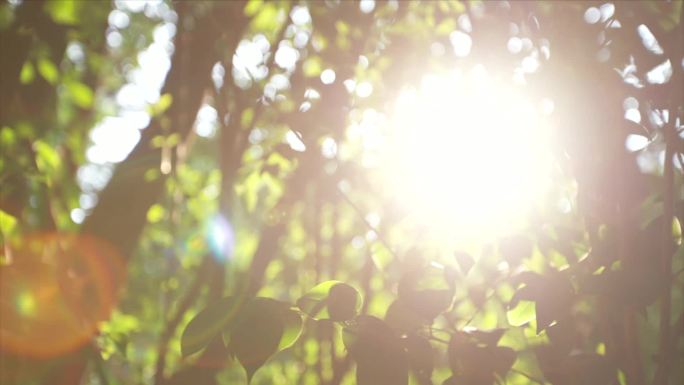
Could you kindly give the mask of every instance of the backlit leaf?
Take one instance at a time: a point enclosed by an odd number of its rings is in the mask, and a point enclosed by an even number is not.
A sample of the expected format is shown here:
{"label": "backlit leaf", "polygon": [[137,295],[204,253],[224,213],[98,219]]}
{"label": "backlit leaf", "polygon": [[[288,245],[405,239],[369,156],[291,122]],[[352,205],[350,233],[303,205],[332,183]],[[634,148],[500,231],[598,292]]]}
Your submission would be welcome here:
{"label": "backlit leaf", "polygon": [[224,335],[229,333],[229,337],[224,339],[229,341],[228,348],[235,356],[245,369],[249,383],[257,370],[275,353],[292,345],[299,336],[301,329],[301,319],[297,313],[291,309],[289,304],[268,298],[258,297],[248,301],[242,309],[236,322],[229,325],[224,331]]}
{"label": "backlit leaf", "polygon": [[86,85],[80,82],[73,81],[67,83],[67,88],[72,99],[76,105],[82,108],[88,108],[92,106],[94,97],[93,91]]}
{"label": "backlit leaf", "polygon": [[350,319],[357,314],[360,309],[362,302],[360,294],[351,286],[343,282],[331,280],[319,284],[310,290],[297,301],[297,307],[312,318],[317,319],[330,319],[334,321],[341,321]]}
{"label": "backlit leaf", "polygon": [[53,175],[61,169],[62,160],[59,154],[54,147],[43,141],[38,140],[33,143],[33,147],[36,153],[36,164],[40,170],[48,175]]}
{"label": "backlit leaf", "polygon": [[526,324],[535,319],[536,315],[535,306],[535,302],[531,301],[523,300],[517,303],[513,308],[507,311],[507,319],[510,325],[515,326],[522,326]]}
{"label": "backlit leaf", "polygon": [[29,61],[26,61],[22,67],[20,74],[20,80],[21,84],[28,84],[30,83],[34,80],[35,76],[35,72],[33,64]]}
{"label": "backlit leaf", "polygon": [[2,210],[0,210],[0,233],[5,234],[9,234],[14,228],[16,226],[17,220],[15,217],[9,214]]}
{"label": "backlit leaf", "polygon": [[205,348],[213,338],[219,335],[226,327],[230,322],[234,321],[237,316],[240,309],[240,302],[234,297],[227,297],[209,305],[195,316],[186,327],[181,337],[181,352],[184,357],[195,353]]}
{"label": "backlit leaf", "polygon": [[43,78],[49,83],[55,85],[59,78],[59,72],[57,68],[53,62],[46,58],[38,59],[37,65],[38,67],[38,71]]}
{"label": "backlit leaf", "polygon": [[78,11],[81,5],[82,7],[81,1],[75,0],[58,0],[46,2],[45,9],[52,18],[55,23],[67,25],[75,25],[79,23],[79,18]]}

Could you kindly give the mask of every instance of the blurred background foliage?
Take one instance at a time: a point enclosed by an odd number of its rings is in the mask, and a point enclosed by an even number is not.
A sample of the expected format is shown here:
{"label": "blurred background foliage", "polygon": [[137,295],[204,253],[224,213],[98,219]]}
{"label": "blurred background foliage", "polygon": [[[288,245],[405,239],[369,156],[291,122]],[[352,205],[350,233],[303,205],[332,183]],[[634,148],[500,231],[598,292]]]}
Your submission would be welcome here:
{"label": "blurred background foliage", "polygon": [[[229,384],[250,382],[254,384],[679,384],[684,382],[684,250],[681,246],[684,82],[682,1],[307,1],[3,0],[0,4],[0,210],[1,262],[0,383],[5,384]],[[460,236],[468,227],[425,221],[419,206],[407,205],[397,188],[379,176],[381,152],[398,94],[431,73],[482,71],[519,87],[546,111],[551,127],[551,187],[534,201],[522,224],[504,222],[503,230]],[[436,150],[462,151],[462,147],[439,136],[424,134]],[[509,161],[491,148],[495,136],[477,148],[500,166]],[[452,180],[451,164],[433,164],[440,180]],[[501,114],[494,106],[484,107],[485,116]]]}

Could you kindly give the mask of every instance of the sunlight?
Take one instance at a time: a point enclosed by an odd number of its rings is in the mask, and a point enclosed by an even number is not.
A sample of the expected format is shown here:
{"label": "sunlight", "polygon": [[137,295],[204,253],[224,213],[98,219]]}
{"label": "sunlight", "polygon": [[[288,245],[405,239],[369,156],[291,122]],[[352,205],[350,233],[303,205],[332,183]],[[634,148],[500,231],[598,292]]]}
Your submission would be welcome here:
{"label": "sunlight", "polygon": [[404,88],[398,97],[390,124],[392,128],[391,149],[384,165],[383,172],[397,193],[399,202],[412,210],[421,223],[459,235],[478,236],[500,234],[523,224],[534,203],[542,199],[549,183],[551,161],[547,126],[543,123],[543,115],[550,113],[552,102],[535,103],[522,93],[519,86],[504,84],[490,76],[481,65],[467,73],[455,72],[449,75],[426,75],[418,88]]}

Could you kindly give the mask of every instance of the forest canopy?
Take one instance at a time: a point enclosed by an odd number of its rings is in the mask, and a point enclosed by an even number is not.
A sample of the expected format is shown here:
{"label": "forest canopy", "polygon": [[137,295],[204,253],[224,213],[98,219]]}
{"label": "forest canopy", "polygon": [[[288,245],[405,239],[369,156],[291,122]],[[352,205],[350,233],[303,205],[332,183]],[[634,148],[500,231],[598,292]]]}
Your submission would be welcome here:
{"label": "forest canopy", "polygon": [[500,385],[670,385],[684,383],[684,251],[681,222],[684,218],[684,48],[683,1],[278,0],[220,1],[125,0],[1,0],[0,9],[0,384],[107,384]]}

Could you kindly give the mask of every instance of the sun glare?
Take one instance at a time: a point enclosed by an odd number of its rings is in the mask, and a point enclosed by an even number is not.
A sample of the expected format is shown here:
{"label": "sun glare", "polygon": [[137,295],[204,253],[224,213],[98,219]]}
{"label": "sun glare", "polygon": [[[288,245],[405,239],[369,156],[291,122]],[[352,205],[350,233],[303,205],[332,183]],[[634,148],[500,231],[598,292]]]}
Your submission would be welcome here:
{"label": "sun glare", "polygon": [[419,86],[403,89],[397,99],[390,122],[392,130],[388,155],[383,172],[397,193],[397,199],[424,223],[468,236],[476,236],[500,234],[522,225],[534,204],[542,198],[549,184],[551,161],[547,126],[543,120],[551,105],[534,102],[522,92],[524,87],[501,82],[489,75],[483,67],[476,67],[470,72],[425,76]]}

